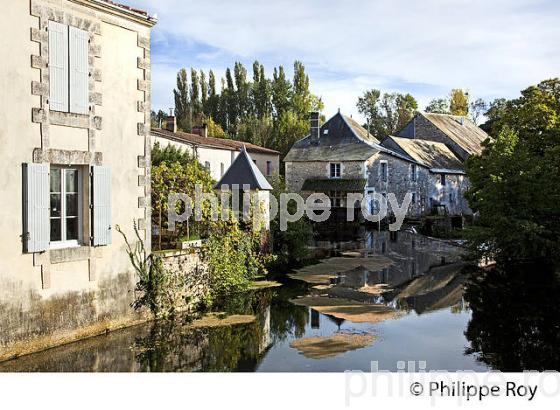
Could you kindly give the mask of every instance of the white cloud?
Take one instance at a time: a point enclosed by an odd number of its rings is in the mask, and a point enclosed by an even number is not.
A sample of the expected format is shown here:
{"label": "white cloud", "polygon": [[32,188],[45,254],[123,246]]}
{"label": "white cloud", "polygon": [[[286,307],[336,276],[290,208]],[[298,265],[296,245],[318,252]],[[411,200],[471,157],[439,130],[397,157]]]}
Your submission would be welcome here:
{"label": "white cloud", "polygon": [[[154,105],[163,104],[162,99],[170,100],[176,69],[182,66],[208,65],[222,57],[230,59],[229,66],[237,58],[249,61],[256,58],[267,66],[280,63],[289,67],[295,58],[303,61],[310,74],[313,91],[323,97],[328,113],[339,107],[346,112],[355,114],[356,97],[365,89],[374,86],[392,90],[409,91],[424,103],[454,87],[468,88],[473,96],[487,98],[515,96],[522,89],[545,78],[557,76],[560,65],[560,26],[558,22],[560,3],[556,1],[486,0],[361,1],[277,0],[273,2],[226,1],[216,0],[197,1],[169,0],[129,0],[130,4],[158,14],[159,23],[154,32],[156,41],[164,42],[169,35],[186,43],[207,44],[209,51],[182,57],[177,49],[173,64],[154,64]],[[218,72],[222,70],[223,61],[219,61]]]}

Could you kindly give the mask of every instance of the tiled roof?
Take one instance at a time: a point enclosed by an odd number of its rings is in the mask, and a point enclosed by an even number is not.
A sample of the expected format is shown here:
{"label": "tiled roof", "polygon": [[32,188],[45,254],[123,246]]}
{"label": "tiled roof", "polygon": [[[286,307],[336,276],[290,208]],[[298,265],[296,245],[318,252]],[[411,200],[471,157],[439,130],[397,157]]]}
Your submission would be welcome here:
{"label": "tiled roof", "polygon": [[101,0],[106,3],[111,4],[118,7],[126,10],[131,11],[135,13],[141,14],[145,16],[148,16],[148,13],[146,11],[138,9],[119,3],[115,2],[111,0]]}
{"label": "tiled roof", "polygon": [[240,151],[245,146],[247,151],[249,152],[274,155],[279,155],[279,152],[271,149],[245,142],[223,138],[205,137],[195,134],[187,133],[178,131],[174,133],[164,129],[154,129],[151,131],[152,135],[186,143],[190,145],[202,146],[235,151]]}
{"label": "tiled roof", "polygon": [[418,163],[432,170],[451,170],[459,172],[463,172],[464,168],[461,162],[449,149],[446,145],[442,143],[418,139],[413,139],[390,136],[383,141],[382,145],[390,149],[395,149],[405,154]]}
{"label": "tiled roof", "polygon": [[238,185],[241,190],[244,185],[249,185],[251,190],[272,190],[272,187],[254,163],[244,146],[242,147],[241,152],[228,169],[214,188],[219,189],[224,185],[232,189],[233,185]]}
{"label": "tiled roof", "polygon": [[470,154],[480,154],[482,151],[482,142],[486,140],[489,136],[483,130],[466,117],[456,116],[444,114],[428,113],[419,113],[423,116],[462,148]]}

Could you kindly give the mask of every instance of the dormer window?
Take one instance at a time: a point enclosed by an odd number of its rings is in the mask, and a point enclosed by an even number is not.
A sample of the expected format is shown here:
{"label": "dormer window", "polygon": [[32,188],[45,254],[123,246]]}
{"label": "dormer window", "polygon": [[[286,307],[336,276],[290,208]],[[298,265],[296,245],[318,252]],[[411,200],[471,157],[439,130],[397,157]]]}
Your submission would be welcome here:
{"label": "dormer window", "polygon": [[341,176],[341,164],[339,163],[331,163],[330,166],[330,178],[340,178]]}

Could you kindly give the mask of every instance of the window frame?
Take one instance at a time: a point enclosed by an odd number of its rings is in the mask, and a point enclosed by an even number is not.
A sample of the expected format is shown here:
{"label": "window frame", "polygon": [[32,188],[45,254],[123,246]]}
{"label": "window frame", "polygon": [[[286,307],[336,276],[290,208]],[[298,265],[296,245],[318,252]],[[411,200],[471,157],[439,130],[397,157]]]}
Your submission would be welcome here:
{"label": "window frame", "polygon": [[380,163],[379,173],[380,175],[380,180],[383,182],[388,182],[389,173],[388,162],[385,160],[381,160]]}
{"label": "window frame", "polygon": [[[329,163],[329,177],[332,179],[340,179],[342,175],[342,167],[340,162],[332,162],[334,163]],[[334,168],[334,173],[333,171]]]}
{"label": "window frame", "polygon": [[[60,170],[60,218],[52,217],[50,213],[51,207],[49,206],[49,249],[58,249],[83,246],[83,223],[84,219],[83,210],[84,191],[83,182],[83,167],[75,166],[51,165],[49,172],[49,203],[50,205],[50,195],[52,195],[50,177],[53,170]],[[66,207],[66,196],[67,192],[66,185],[66,171],[70,170],[76,171],[78,184],[77,189],[77,217],[76,215],[78,231],[77,234],[77,239],[66,239],[67,234],[66,230],[67,226]],[[53,219],[59,219],[61,231],[60,236],[61,240],[53,241],[50,232],[51,225]]]}
{"label": "window frame", "polygon": [[411,171],[410,169],[411,175],[411,181],[416,182],[417,180],[417,171],[418,169],[416,164],[411,164]]}
{"label": "window frame", "polygon": [[[73,99],[72,96],[77,94],[77,90],[72,88],[72,72],[71,37],[71,32],[74,30],[84,33],[87,37],[87,61],[89,58],[89,46],[91,42],[91,37],[89,32],[69,24],[59,23],[53,20],[49,20],[49,24],[51,22],[63,26],[66,33],[65,39],[66,43],[64,44],[66,63],[66,71],[64,80],[66,87],[65,91],[66,95],[65,107],[62,109],[54,108],[49,104],[49,111],[58,112],[63,114],[88,115],[92,107],[89,105],[90,91],[87,87],[83,89],[86,93],[85,98],[86,105],[85,112],[79,112],[73,109],[72,103]],[[49,46],[48,58],[50,62],[53,57],[53,50]],[[88,60],[87,66],[87,79],[91,74],[91,67]],[[49,82],[49,103],[51,98],[51,87],[53,87],[52,82]]]}

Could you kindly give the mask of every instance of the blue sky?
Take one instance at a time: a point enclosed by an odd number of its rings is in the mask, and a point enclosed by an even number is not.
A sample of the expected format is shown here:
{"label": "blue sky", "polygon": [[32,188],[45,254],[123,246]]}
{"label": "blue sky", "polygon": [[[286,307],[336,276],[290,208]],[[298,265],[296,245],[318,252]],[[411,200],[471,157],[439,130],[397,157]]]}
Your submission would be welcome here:
{"label": "blue sky", "polygon": [[472,98],[516,97],[520,90],[543,79],[558,76],[560,65],[560,2],[539,0],[424,0],[420,1],[406,0],[286,0],[264,1],[216,0],[120,0],[157,15],[158,23],[152,32],[152,70],[153,108],[167,110],[172,106],[176,72],[181,68],[213,69],[219,77],[236,61],[242,61],[250,72],[252,62],[256,59],[263,63],[268,74],[281,63],[291,76],[293,60],[299,59],[304,63],[310,77],[312,92],[322,97],[327,117],[338,110],[359,118],[355,105],[359,95],[369,88],[412,93],[418,100],[422,109],[431,98],[445,96],[451,88],[463,88],[468,90]]}

